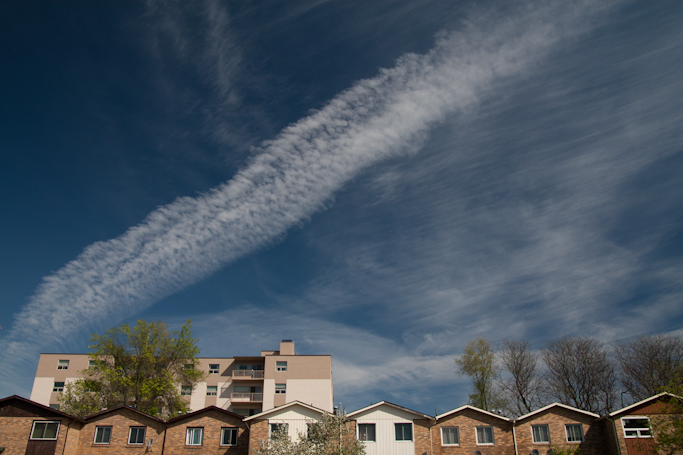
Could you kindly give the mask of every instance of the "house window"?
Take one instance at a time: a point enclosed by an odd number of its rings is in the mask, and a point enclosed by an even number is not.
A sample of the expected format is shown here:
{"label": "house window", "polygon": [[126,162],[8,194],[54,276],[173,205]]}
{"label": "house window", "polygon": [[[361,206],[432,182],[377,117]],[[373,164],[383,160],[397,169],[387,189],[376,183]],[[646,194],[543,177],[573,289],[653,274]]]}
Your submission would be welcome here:
{"label": "house window", "polygon": [[207,390],[206,395],[209,396],[216,396],[217,394],[217,386],[207,386]]}
{"label": "house window", "polygon": [[219,372],[219,364],[209,364],[209,373],[212,374],[218,374]]}
{"label": "house window", "polygon": [[278,394],[285,394],[286,392],[286,384],[275,384],[275,393]]}
{"label": "house window", "polygon": [[186,396],[190,396],[192,393],[192,387],[190,386],[181,386],[181,395]]}
{"label": "house window", "polygon": [[196,427],[192,428],[187,428],[186,439],[186,445],[191,446],[201,446],[203,442],[203,427]]}
{"label": "house window", "polygon": [[111,426],[97,426],[95,432],[94,440],[94,444],[110,444],[112,428]]}
{"label": "house window", "polygon": [[287,362],[285,361],[280,361],[276,362],[276,371],[287,371]]}
{"label": "house window", "polygon": [[60,423],[59,421],[34,421],[30,439],[35,440],[56,440],[58,435]]}
{"label": "house window", "polygon": [[58,363],[57,369],[60,370],[64,370],[68,369],[69,364],[69,360],[59,360]]}
{"label": "house window", "polygon": [[395,441],[412,441],[412,423],[395,423]]}
{"label": "house window", "polygon": [[549,429],[548,425],[531,425],[532,435],[532,439],[534,443],[550,443]]}
{"label": "house window", "polygon": [[311,440],[312,439],[318,435],[319,431],[319,423],[307,423],[307,439]]}
{"label": "house window", "polygon": [[221,441],[220,446],[237,446],[238,430],[237,428],[221,428]]}
{"label": "house window", "polygon": [[650,422],[648,417],[630,417],[626,418],[622,418],[622,424],[624,432],[625,438],[651,438]]}
{"label": "house window", "polygon": [[371,442],[375,442],[376,440],[375,423],[371,423],[367,424],[358,424],[358,439],[362,441]]}
{"label": "house window", "polygon": [[64,388],[64,382],[55,382],[54,381],[53,392],[63,392]]}
{"label": "house window", "polygon": [[459,427],[441,427],[441,432],[442,446],[446,446],[459,445]]}
{"label": "house window", "polygon": [[286,423],[271,423],[270,426],[270,436],[271,438],[275,436],[277,434],[288,435],[288,424]]}
{"label": "house window", "polygon": [[476,441],[477,445],[494,445],[493,426],[485,426],[483,427],[476,427]]}
{"label": "house window", "polygon": [[566,432],[567,442],[583,442],[583,432],[581,424],[566,424],[565,427]]}
{"label": "house window", "polygon": [[130,427],[129,437],[128,444],[135,445],[139,445],[144,444],[145,439],[146,427]]}

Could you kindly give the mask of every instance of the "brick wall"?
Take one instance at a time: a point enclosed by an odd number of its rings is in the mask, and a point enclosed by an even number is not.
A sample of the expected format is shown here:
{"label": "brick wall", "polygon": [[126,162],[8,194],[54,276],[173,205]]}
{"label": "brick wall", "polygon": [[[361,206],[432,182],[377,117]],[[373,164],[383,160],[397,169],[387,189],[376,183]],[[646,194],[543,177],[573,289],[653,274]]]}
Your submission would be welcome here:
{"label": "brick wall", "polygon": [[[511,424],[500,419],[469,409],[465,409],[459,412],[440,419],[431,429],[431,435],[433,443],[433,455],[451,455],[472,454],[478,449],[482,455],[514,455],[514,449]],[[460,446],[441,446],[441,427],[459,427]],[[476,426],[492,426],[494,435],[494,445],[477,445],[475,431]]]}
{"label": "brick wall", "polygon": [[[530,454],[535,448],[540,454],[544,454],[552,447],[555,451],[579,448],[582,455],[603,455],[607,449],[604,443],[603,427],[594,417],[559,407],[554,407],[537,414],[516,424],[515,430],[516,434],[518,453],[522,455]],[[568,443],[566,437],[565,424],[581,424],[584,436],[584,443]],[[532,425],[548,425],[550,437],[550,443],[534,443],[532,436]]]}
{"label": "brick wall", "polygon": [[[126,454],[161,453],[165,427],[163,422],[148,418],[129,409],[120,409],[116,411],[98,416],[89,421],[80,431],[77,448],[73,455],[83,455]],[[130,427],[146,427],[145,434],[145,443],[141,445],[128,445]],[[110,444],[94,444],[95,433],[98,426],[112,426]],[[152,446],[147,451],[147,443],[154,438]]]}
{"label": "brick wall", "polygon": [[415,455],[431,455],[430,431],[433,421],[417,419],[413,421],[414,435]]}
{"label": "brick wall", "polygon": [[256,450],[260,447],[261,441],[266,441],[269,436],[269,427],[267,418],[264,420],[258,420],[250,422],[250,429],[249,442],[250,454],[254,454]]}
{"label": "brick wall", "polygon": [[[57,442],[51,441],[34,441],[33,445],[50,445],[55,447],[54,455],[63,455],[67,436],[68,425],[73,421],[63,418],[28,417],[10,417],[2,416],[0,419],[0,447],[5,447],[4,455],[24,455],[27,450],[34,421],[61,421]],[[69,437],[74,435],[70,432]],[[76,438],[78,437],[76,428]]]}
{"label": "brick wall", "polygon": [[[186,418],[176,421],[167,424],[166,437],[164,455],[174,455],[178,454],[193,455],[217,455],[222,454],[247,455],[249,447],[249,433],[244,422],[238,418],[214,409],[190,415]],[[238,428],[238,441],[237,446],[220,446],[221,430],[224,427]],[[185,445],[187,430],[191,427],[203,427],[203,441],[201,446],[189,446]]]}

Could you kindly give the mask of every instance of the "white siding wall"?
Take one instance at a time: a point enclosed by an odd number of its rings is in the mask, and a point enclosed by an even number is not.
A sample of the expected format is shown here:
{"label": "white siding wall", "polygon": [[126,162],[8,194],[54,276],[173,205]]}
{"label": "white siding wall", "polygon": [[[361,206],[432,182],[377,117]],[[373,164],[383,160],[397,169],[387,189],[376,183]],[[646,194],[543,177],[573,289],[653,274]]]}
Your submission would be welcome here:
{"label": "white siding wall", "polygon": [[195,388],[194,388],[190,397],[190,409],[193,411],[205,408],[205,403],[207,386],[206,382],[200,382],[202,383],[197,383]]}
{"label": "white siding wall", "polygon": [[231,382],[228,381],[224,382],[219,382],[217,385],[217,395],[216,406],[223,409],[227,409],[230,403],[230,394],[231,390],[227,389],[224,391],[223,389]]}
{"label": "white siding wall", "polygon": [[365,442],[366,452],[367,455],[415,455],[414,437],[414,424],[412,429],[413,437],[413,441],[395,441],[395,423],[410,423],[412,426],[412,421],[416,416],[388,406],[380,406],[382,407],[372,409],[360,415],[354,416],[357,424],[366,423],[375,423],[376,442]]}
{"label": "white siding wall", "polygon": [[294,405],[280,412],[275,412],[269,416],[268,423],[285,423],[289,425],[288,434],[294,442],[298,440],[299,433],[305,437],[307,434],[307,424],[319,421],[320,415],[316,412],[297,405]]}
{"label": "white siding wall", "polygon": [[332,384],[330,379],[289,379],[286,381],[287,387],[286,397],[287,402],[299,401],[306,404],[322,409],[328,412],[333,412]]}
{"label": "white siding wall", "polygon": [[262,410],[265,411],[274,408],[275,383],[275,379],[264,379],[263,388],[263,397]]}
{"label": "white siding wall", "polygon": [[51,394],[54,384],[54,377],[35,377],[32,392],[30,398],[33,401],[43,405],[48,406]]}

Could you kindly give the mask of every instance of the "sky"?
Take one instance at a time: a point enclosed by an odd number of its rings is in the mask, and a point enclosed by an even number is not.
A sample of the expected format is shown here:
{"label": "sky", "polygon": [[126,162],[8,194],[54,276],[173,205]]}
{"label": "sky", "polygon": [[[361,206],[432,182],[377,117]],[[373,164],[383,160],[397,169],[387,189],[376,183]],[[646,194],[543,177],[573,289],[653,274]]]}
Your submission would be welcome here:
{"label": "sky", "polygon": [[0,396],[29,396],[40,352],[86,352],[90,334],[139,319],[162,319],[175,329],[189,318],[203,356],[232,357],[277,348],[281,338],[295,340],[297,354],[332,354],[335,398],[351,411],[383,399],[424,413],[442,413],[467,403],[471,382],[458,374],[453,360],[472,339],[529,339],[536,350],[562,336],[592,336],[608,345],[640,335],[683,331],[683,2],[612,0],[487,2],[430,0],[164,1],[77,1],[65,3],[30,1],[0,3],[0,326]]}

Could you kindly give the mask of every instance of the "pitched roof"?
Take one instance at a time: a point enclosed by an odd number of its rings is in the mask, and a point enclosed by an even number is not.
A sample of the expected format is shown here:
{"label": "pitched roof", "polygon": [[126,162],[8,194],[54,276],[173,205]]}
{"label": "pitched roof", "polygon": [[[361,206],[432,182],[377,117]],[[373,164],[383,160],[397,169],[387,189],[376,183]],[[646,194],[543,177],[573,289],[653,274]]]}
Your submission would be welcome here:
{"label": "pitched roof", "polygon": [[523,420],[554,407],[560,407],[572,411],[580,413],[596,418],[600,417],[599,415],[594,413],[583,410],[570,406],[559,403],[556,402],[521,416],[513,420],[518,421]]}
{"label": "pitched roof", "polygon": [[486,415],[498,418],[505,421],[511,421],[511,419],[481,409],[470,405],[465,405],[450,411],[449,411],[440,415],[436,416],[436,420],[438,420],[466,409],[472,410]]}
{"label": "pitched roof", "polygon": [[658,394],[641,401],[628,406],[621,409],[608,414],[609,418],[619,414],[652,401],[655,401],[659,399],[664,396],[666,396],[683,400],[683,397],[667,392],[663,392]]}
{"label": "pitched roof", "polygon": [[131,406],[122,404],[101,411],[87,416],[83,419],[88,420],[109,413],[117,411],[121,409],[126,409],[143,416],[163,423],[163,419],[161,419],[138,410]]}
{"label": "pitched roof", "polygon": [[402,411],[413,414],[426,419],[434,420],[434,417],[400,406],[386,401],[381,401],[366,407],[347,414],[347,418],[348,417],[352,418],[354,416],[370,410],[384,405],[389,406]]}
{"label": "pitched roof", "polygon": [[6,403],[9,404],[13,401],[19,401],[28,405],[36,407],[43,412],[51,413],[51,414],[67,418],[84,423],[86,422],[78,417],[62,412],[58,410],[41,404],[17,395],[14,395],[0,399],[0,406]]}
{"label": "pitched roof", "polygon": [[293,401],[284,405],[264,411],[260,413],[244,418],[245,421],[263,417],[272,413],[281,411],[290,407],[297,405],[313,411],[318,413],[322,415],[326,413],[327,411],[318,408],[311,405],[306,404],[299,401]]}
{"label": "pitched roof", "polygon": [[197,415],[201,413],[206,412],[213,410],[222,412],[223,413],[239,419],[239,420],[243,420],[243,416],[221,408],[213,405],[185,414],[166,420],[166,423],[173,423],[180,420]]}

